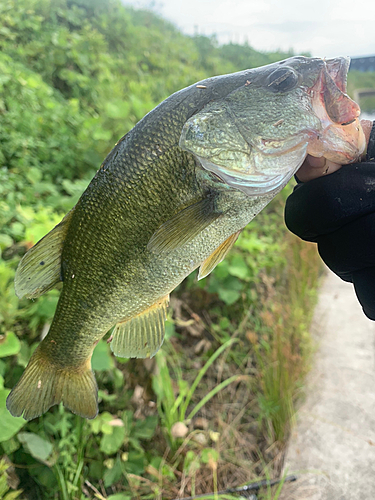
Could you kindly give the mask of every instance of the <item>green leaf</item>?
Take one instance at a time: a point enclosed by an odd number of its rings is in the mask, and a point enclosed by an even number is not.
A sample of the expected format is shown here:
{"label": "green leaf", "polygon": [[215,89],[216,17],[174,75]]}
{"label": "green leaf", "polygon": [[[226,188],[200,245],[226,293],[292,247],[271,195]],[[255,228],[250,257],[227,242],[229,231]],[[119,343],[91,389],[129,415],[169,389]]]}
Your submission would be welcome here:
{"label": "green leaf", "polygon": [[104,481],[104,485],[106,488],[110,486],[121,479],[123,473],[122,471],[121,462],[119,458],[117,458],[113,467],[106,470],[103,477]]}
{"label": "green leaf", "polygon": [[10,439],[1,443],[2,448],[6,455],[9,455],[15,451],[20,448],[20,444],[18,440],[14,439],[16,438],[14,437]]}
{"label": "green leaf", "polygon": [[124,441],[125,435],[125,427],[113,427],[113,432],[110,434],[104,434],[100,442],[100,450],[106,454],[109,455],[116,453],[121,447]]}
{"label": "green leaf", "polygon": [[52,452],[53,448],[52,444],[46,440],[42,438],[36,434],[27,432],[23,432],[18,434],[19,441],[23,444],[25,449],[35,458],[43,462],[47,461]]}
{"label": "green leaf", "polygon": [[158,415],[149,416],[142,420],[137,420],[134,427],[133,431],[131,433],[132,437],[143,439],[151,439],[155,432],[158,421]]}
{"label": "green leaf", "polygon": [[26,176],[28,180],[29,180],[31,184],[35,184],[39,182],[42,178],[42,173],[39,168],[32,167],[27,171]]}
{"label": "green leaf", "polygon": [[21,417],[13,417],[9,412],[6,407],[6,399],[11,390],[5,389],[0,389],[0,423],[1,421],[0,430],[0,442],[6,441],[13,437],[27,422]]}
{"label": "green leaf", "polygon": [[21,348],[21,344],[19,340],[13,332],[7,332],[4,336],[0,336],[0,357],[4,357],[13,355],[17,354],[20,350]]}
{"label": "green leaf", "polygon": [[135,451],[130,451],[128,455],[128,459],[125,463],[124,461],[124,466],[127,472],[132,474],[141,475],[143,474],[144,470],[145,462],[144,451],[142,450],[137,450]]}
{"label": "green leaf", "polygon": [[219,453],[216,449],[210,448],[206,448],[202,450],[201,454],[201,458],[202,462],[207,464],[208,463],[211,461],[216,462],[219,460]]}
{"label": "green leaf", "polygon": [[245,279],[249,277],[250,273],[249,274],[249,269],[246,263],[244,258],[240,255],[238,254],[233,256],[228,267],[228,270],[231,275],[237,277],[241,279]]}
{"label": "green leaf", "polygon": [[109,346],[105,340],[101,340],[97,345],[94,350],[92,358],[92,369],[99,371],[104,371],[109,370],[114,367],[114,362],[110,352]]}
{"label": "green leaf", "polygon": [[9,492],[3,497],[3,500],[16,500],[21,495],[22,491],[23,490],[19,490],[15,491]]}
{"label": "green leaf", "polygon": [[219,289],[218,292],[219,298],[229,306],[233,304],[239,299],[241,295],[238,291],[225,289]]}
{"label": "green leaf", "polygon": [[9,247],[13,244],[13,240],[9,235],[5,234],[0,234],[0,249],[4,249]]}

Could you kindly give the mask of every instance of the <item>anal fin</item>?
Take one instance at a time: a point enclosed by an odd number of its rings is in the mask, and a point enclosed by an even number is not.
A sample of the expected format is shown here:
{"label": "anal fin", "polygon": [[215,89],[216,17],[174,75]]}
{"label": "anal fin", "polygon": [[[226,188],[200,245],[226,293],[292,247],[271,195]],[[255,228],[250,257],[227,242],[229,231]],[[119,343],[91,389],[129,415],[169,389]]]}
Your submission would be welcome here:
{"label": "anal fin", "polygon": [[25,254],[20,262],[16,272],[15,281],[15,289],[16,295],[20,298],[36,298],[57,285],[61,280],[61,259],[62,247],[74,209],[72,209],[63,219],[62,221],[37,243]]}
{"label": "anal fin", "polygon": [[200,266],[198,277],[198,280],[202,279],[211,273],[213,270],[225,257],[234,244],[238,237],[241,232],[241,230],[228,237]]}
{"label": "anal fin", "polygon": [[169,301],[169,294],[159,300],[150,307],[139,314],[123,322],[118,323],[115,327],[112,334],[111,348],[116,356],[128,358],[142,358],[153,357],[162,345],[165,333],[165,326],[166,312]]}

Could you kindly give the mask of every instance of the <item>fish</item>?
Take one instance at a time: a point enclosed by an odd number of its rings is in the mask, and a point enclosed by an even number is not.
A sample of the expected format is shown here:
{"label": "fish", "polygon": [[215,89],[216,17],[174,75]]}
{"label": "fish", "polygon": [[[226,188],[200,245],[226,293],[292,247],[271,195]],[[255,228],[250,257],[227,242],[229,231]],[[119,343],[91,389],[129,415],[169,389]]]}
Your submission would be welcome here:
{"label": "fish", "polygon": [[98,414],[97,384],[91,366],[91,356],[99,340],[113,328],[110,345],[115,356],[145,358],[154,356],[163,343],[166,316],[170,293],[191,272],[199,268],[198,279],[205,278],[228,253],[242,230],[288,182],[304,161],[306,155],[323,156],[339,163],[354,162],[365,149],[365,138],[359,122],[360,108],[345,94],[349,57],[325,59],[296,56],[276,63],[231,74],[208,78],[173,94],[149,113],[114,146],[73,209],[67,213],[60,223],[23,256],[15,275],[15,292],[19,298],[34,299],[62,283],[62,288],[54,317],[47,335],[37,347],[20,379],[7,398],[7,408],[12,415],[31,420],[46,412],[51,406],[61,403],[75,414],[91,419]]}

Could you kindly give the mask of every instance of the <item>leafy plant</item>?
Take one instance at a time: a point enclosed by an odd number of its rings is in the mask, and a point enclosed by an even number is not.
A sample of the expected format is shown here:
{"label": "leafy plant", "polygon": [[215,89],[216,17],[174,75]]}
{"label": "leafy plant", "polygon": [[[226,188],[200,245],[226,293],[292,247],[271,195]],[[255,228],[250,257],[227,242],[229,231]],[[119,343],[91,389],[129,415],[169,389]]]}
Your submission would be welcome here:
{"label": "leafy plant", "polygon": [[171,449],[175,450],[179,440],[175,438],[173,431],[174,424],[183,423],[192,419],[205,404],[213,397],[223,389],[233,382],[237,381],[242,377],[239,375],[234,375],[223,381],[211,390],[188,413],[188,409],[195,391],[207,371],[221,353],[233,345],[237,339],[231,339],[217,349],[206,362],[199,371],[190,388],[187,382],[183,380],[181,368],[175,363],[173,367],[177,379],[178,389],[178,393],[175,395],[166,357],[163,351],[159,351],[156,357],[158,368],[158,374],[153,376],[153,388],[157,397],[159,414],[168,436]]}

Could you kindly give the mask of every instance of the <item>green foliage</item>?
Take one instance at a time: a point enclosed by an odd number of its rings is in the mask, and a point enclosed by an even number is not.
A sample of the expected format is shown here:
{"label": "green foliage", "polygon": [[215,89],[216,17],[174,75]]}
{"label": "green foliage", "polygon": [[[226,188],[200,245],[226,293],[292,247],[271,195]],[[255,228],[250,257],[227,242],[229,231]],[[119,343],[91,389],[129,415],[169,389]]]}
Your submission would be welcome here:
{"label": "green foliage", "polygon": [[[353,98],[355,97],[355,90],[371,89],[375,91],[375,72],[368,72],[350,71],[348,75],[348,91],[349,95]],[[359,104],[362,111],[371,113],[375,111],[375,96],[369,97],[363,97],[359,99]]]}
{"label": "green foliage", "polygon": [[25,451],[28,451],[33,457],[42,462],[46,462],[50,456],[52,452],[53,448],[52,444],[38,435],[34,433],[26,432],[18,433],[18,440],[23,444]]}
{"label": "green foliage", "polygon": [[176,395],[173,389],[173,384],[167,362],[166,356],[163,351],[159,351],[156,357],[158,369],[158,373],[153,378],[152,382],[154,391],[157,397],[159,414],[171,448],[175,451],[180,443],[181,445],[181,440],[173,434],[173,426],[178,423],[184,423],[192,419],[207,402],[219,392],[233,382],[239,379],[240,375],[233,375],[219,384],[205,395],[205,396],[187,415],[187,411],[195,391],[207,371],[214,362],[224,351],[235,343],[237,339],[231,339],[217,349],[199,371],[195,379],[190,387],[183,378],[182,371],[177,362],[173,363],[171,356],[169,361],[172,362],[178,386],[178,392]]}
{"label": "green foliage", "polygon": [[26,423],[22,418],[18,418],[11,416],[6,408],[6,399],[10,391],[10,390],[3,388],[3,380],[0,376],[0,415],[1,423],[0,442],[4,442],[8,441],[22,429]]}

